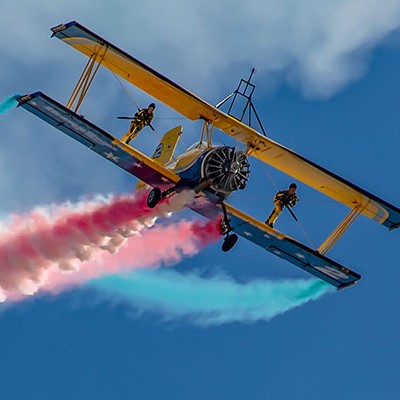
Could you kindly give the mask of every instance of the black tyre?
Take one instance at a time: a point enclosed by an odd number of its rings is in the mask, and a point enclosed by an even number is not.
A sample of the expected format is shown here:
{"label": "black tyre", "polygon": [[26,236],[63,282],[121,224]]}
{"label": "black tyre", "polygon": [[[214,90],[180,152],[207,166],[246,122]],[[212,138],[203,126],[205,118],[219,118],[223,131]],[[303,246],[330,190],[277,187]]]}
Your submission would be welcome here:
{"label": "black tyre", "polygon": [[227,236],[226,237],[224,240],[221,248],[223,252],[227,252],[233,248],[236,243],[238,239],[238,237],[236,234],[232,234]]}
{"label": "black tyre", "polygon": [[153,188],[150,192],[147,198],[147,206],[150,208],[154,208],[158,203],[161,199],[161,190],[158,188]]}

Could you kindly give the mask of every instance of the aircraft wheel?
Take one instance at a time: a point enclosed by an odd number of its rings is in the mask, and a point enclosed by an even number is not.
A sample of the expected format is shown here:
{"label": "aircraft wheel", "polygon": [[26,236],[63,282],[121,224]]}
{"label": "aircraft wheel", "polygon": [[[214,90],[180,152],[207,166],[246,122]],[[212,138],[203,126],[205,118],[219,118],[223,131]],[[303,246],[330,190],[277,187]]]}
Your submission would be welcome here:
{"label": "aircraft wheel", "polygon": [[151,190],[147,198],[147,206],[150,208],[154,208],[158,203],[161,199],[161,191],[160,189],[156,187]]}
{"label": "aircraft wheel", "polygon": [[232,234],[227,236],[226,236],[224,240],[221,248],[223,252],[227,252],[233,248],[236,243],[238,239],[238,237],[236,234]]}

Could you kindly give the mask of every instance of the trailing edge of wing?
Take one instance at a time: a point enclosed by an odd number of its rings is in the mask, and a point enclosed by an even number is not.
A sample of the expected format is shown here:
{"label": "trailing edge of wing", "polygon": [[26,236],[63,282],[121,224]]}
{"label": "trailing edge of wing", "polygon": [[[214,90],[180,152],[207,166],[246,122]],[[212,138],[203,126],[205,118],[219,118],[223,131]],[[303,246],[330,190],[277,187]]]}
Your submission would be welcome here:
{"label": "trailing edge of wing", "polygon": [[152,186],[167,187],[181,180],[177,175],[152,160],[140,152],[124,144],[107,132],[92,123],[39,91],[19,98],[19,105],[86,146],[97,153],[148,184]]}
{"label": "trailing edge of wing", "polygon": [[323,168],[279,144],[261,135],[255,130],[221,111],[144,64],[78,23],[74,21],[52,28],[53,35],[89,57],[95,54],[99,62],[104,66],[136,86],[192,120],[203,119],[208,121],[218,128],[249,147],[251,155],[330,197],[352,208],[357,208],[360,213],[384,225],[390,229],[394,229],[400,226],[400,209]]}

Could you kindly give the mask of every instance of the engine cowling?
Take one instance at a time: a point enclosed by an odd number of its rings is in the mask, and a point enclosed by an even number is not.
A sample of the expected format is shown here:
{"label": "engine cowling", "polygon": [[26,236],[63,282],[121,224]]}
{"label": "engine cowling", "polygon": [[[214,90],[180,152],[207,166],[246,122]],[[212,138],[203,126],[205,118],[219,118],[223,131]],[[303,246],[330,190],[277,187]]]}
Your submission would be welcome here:
{"label": "engine cowling", "polygon": [[250,172],[250,165],[245,154],[241,151],[237,151],[232,147],[225,146],[212,149],[205,157],[202,164],[202,176],[203,180],[209,180],[211,184],[210,188],[219,193],[222,193],[226,195],[233,191],[244,189],[247,183]]}

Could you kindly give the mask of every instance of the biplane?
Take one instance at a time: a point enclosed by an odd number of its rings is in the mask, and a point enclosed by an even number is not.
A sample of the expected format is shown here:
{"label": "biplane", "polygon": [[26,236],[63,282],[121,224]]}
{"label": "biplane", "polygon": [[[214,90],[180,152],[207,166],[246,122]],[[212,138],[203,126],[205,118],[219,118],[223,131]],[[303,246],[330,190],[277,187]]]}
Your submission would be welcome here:
{"label": "biplane", "polygon": [[[88,57],[87,63],[68,103],[64,106],[41,92],[20,96],[19,105],[141,180],[138,187],[145,185],[151,188],[147,200],[148,207],[155,207],[162,198],[187,189],[194,190],[196,194],[194,202],[188,206],[194,211],[210,219],[221,219],[221,231],[224,236],[222,250],[227,251],[233,247],[239,235],[264,249],[323,280],[339,289],[355,284],[362,276],[327,257],[327,253],[347,229],[361,214],[392,230],[400,227],[400,209],[270,139],[242,121],[212,105],[185,89],[78,23],[73,21],[52,28],[52,37],[56,37]],[[244,189],[249,178],[250,168],[249,157],[254,157],[348,207],[349,212],[336,228],[317,249],[313,249],[246,214],[227,203],[227,199],[232,192]],[[147,156],[93,123],[77,112],[96,73],[101,65],[190,120],[201,120],[203,125],[199,141],[182,154],[172,158],[177,141],[182,131],[181,127],[177,127],[166,133],[152,157]],[[213,146],[212,135],[214,129],[219,129],[246,147],[243,152],[229,146]]]}

